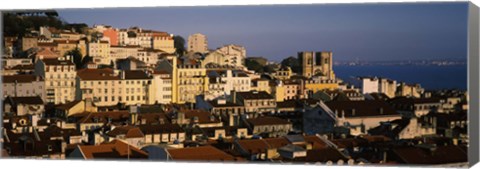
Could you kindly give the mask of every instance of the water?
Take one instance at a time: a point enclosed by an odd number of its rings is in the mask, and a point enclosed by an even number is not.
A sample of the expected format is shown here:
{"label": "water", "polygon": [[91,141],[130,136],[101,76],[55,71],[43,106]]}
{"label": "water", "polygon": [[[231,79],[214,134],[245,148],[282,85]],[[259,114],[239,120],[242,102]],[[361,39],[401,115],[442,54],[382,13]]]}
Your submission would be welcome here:
{"label": "water", "polygon": [[394,80],[401,81],[408,83],[419,83],[424,88],[428,90],[447,89],[456,89],[467,90],[467,65],[438,66],[432,65],[427,66],[413,65],[384,66],[371,65],[365,66],[343,66],[334,66],[334,71],[337,77],[342,79],[359,87],[359,81],[353,78],[357,76],[375,76],[389,78]]}

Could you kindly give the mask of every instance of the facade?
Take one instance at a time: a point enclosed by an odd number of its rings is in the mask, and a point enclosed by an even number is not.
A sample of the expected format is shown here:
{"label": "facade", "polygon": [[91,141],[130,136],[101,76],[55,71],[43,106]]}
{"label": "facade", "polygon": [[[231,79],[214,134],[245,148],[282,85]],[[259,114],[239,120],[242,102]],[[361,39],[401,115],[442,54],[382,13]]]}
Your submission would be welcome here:
{"label": "facade", "polygon": [[207,38],[205,35],[198,33],[197,33],[189,36],[188,39],[187,51],[189,52],[193,52],[206,53],[208,50],[208,43]]}
{"label": "facade", "polygon": [[46,97],[45,88],[45,82],[42,78],[41,76],[38,76],[26,74],[27,75],[15,75],[3,76],[2,79],[2,87],[4,98],[8,97],[6,96],[19,97],[34,96],[38,96],[43,100],[45,101]]}
{"label": "facade", "polygon": [[161,50],[167,53],[174,53],[175,51],[173,35],[163,34],[159,34],[161,35],[154,35],[152,40],[153,48],[154,49]]}
{"label": "facade", "polygon": [[42,77],[45,83],[46,99],[46,103],[54,103],[56,104],[69,102],[74,100],[75,94],[75,76],[76,78],[75,66],[71,61],[64,58],[58,58],[56,59],[48,59],[38,60],[35,64],[35,75]]}
{"label": "facade", "polygon": [[154,97],[155,92],[152,83],[152,77],[144,71],[135,70],[127,71],[119,71],[107,68],[103,69],[85,69],[79,70],[77,74],[78,78],[76,79],[77,83],[76,90],[77,88],[76,98],[80,100],[87,99],[92,99],[96,106],[107,106],[116,105],[119,103],[124,103],[125,105],[146,104],[152,104],[155,102]]}
{"label": "facade", "polygon": [[[203,94],[208,88],[208,78],[206,75],[206,69],[197,64],[198,65],[176,65],[174,70],[175,74],[173,77],[177,77],[174,80],[173,86],[175,94],[178,97],[173,102],[180,103],[184,103],[188,102],[195,103],[195,96]],[[173,59],[176,60],[178,59]]]}
{"label": "facade", "polygon": [[108,41],[94,41],[96,42],[92,42],[88,43],[88,55],[92,57],[93,57],[93,61],[97,64],[101,64],[108,65],[110,64],[112,60],[110,57],[110,45]]}
{"label": "facade", "polygon": [[424,89],[419,85],[421,84],[412,84],[400,83],[397,88],[396,95],[397,96],[415,97],[418,98],[424,93]]}
{"label": "facade", "polygon": [[156,71],[152,74],[153,78],[153,82],[152,82],[155,89],[153,90],[157,93],[154,94],[155,102],[164,104],[171,103],[172,101],[172,78],[171,73],[169,73],[165,71]]}
{"label": "facade", "polygon": [[233,103],[237,103],[242,105],[245,107],[245,111],[248,113],[259,113],[274,112],[276,108],[276,102],[274,97],[266,92],[262,91],[258,92],[259,91],[250,91],[246,92],[234,92],[232,95]]}
{"label": "facade", "polygon": [[335,79],[335,77],[332,66],[333,66],[332,56],[332,52],[311,52],[306,51],[302,52],[298,52],[298,58],[302,68],[301,71],[301,75],[306,77],[309,78],[313,76],[319,75],[326,78],[327,79]]}
{"label": "facade", "polygon": [[288,132],[292,130],[292,124],[286,120],[275,117],[260,117],[256,118],[252,118],[246,120],[250,125],[252,132],[254,135],[258,135],[263,133],[266,134],[271,137],[275,137],[287,135]]}
{"label": "facade", "polygon": [[246,49],[243,46],[231,44],[219,48],[215,51],[218,52],[224,55],[224,62],[229,65],[232,66],[239,67],[243,67],[245,64],[246,53]]}

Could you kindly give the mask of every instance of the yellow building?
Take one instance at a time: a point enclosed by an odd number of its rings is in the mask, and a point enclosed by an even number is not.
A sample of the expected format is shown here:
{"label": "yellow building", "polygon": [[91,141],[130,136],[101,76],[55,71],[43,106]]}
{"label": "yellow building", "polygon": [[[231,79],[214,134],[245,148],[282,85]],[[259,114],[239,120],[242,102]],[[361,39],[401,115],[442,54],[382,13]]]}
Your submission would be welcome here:
{"label": "yellow building", "polygon": [[139,70],[125,71],[114,70],[108,68],[104,69],[82,69],[77,72],[77,91],[76,96],[77,100],[92,99],[97,106],[108,106],[115,105],[119,103],[124,103],[125,105],[146,104],[153,104],[155,101],[154,97],[155,91],[153,91],[152,78],[148,73]]}
{"label": "yellow building", "polygon": [[174,40],[172,35],[165,34],[161,34],[159,35],[154,35],[152,40],[153,42],[153,49],[161,50],[166,52],[169,53],[174,53],[176,49],[175,50],[174,44]]}
{"label": "yellow building", "polygon": [[109,64],[111,63],[110,52],[110,45],[108,41],[97,41],[95,42],[90,42],[88,45],[88,55],[92,57],[93,57],[94,62],[98,64]]}
{"label": "yellow building", "polygon": [[[166,58],[168,62],[159,63],[161,67],[171,66],[172,76],[172,102],[182,104],[188,102],[195,103],[195,96],[203,94],[208,90],[208,76],[206,76],[206,69],[196,62],[192,64],[195,61],[190,60],[186,61],[191,63],[178,63],[181,61],[176,56],[172,55]],[[165,65],[162,64],[169,63]]]}
{"label": "yellow building", "polygon": [[274,77],[280,80],[285,80],[290,79],[291,75],[292,77],[292,72],[291,68],[287,66],[288,67],[283,67],[283,66],[273,74]]}
{"label": "yellow building", "polygon": [[339,83],[335,80],[315,80],[317,81],[312,80],[309,80],[305,81],[305,90],[312,93],[315,93],[319,91],[326,90],[335,90],[339,88]]}
{"label": "yellow building", "polygon": [[252,82],[251,90],[254,91],[264,91],[270,94],[272,90],[272,89],[269,83],[271,82],[267,79],[254,79],[250,82]]}

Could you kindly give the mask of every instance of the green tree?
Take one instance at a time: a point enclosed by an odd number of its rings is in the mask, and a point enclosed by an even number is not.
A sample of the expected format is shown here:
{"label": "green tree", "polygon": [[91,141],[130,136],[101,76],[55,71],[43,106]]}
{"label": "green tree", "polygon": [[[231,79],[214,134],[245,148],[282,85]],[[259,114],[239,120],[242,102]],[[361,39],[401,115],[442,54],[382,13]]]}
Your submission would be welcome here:
{"label": "green tree", "polygon": [[281,65],[283,66],[287,66],[291,68],[293,72],[297,73],[301,73],[301,67],[300,63],[298,59],[292,56],[289,57],[281,61]]}
{"label": "green tree", "polygon": [[264,72],[264,68],[261,64],[254,60],[246,59],[245,62],[245,66],[246,66],[248,70],[252,70],[259,73],[263,73]]}
{"label": "green tree", "polygon": [[68,57],[72,57],[73,59],[73,61],[77,70],[82,68],[83,67],[82,60],[82,55],[81,51],[77,48],[74,49],[69,51],[65,53],[65,56]]}
{"label": "green tree", "polygon": [[184,38],[182,36],[176,35],[173,37],[174,41],[174,46],[176,49],[175,53],[179,55],[179,56],[183,56],[184,55],[186,51],[185,44],[186,43]]}

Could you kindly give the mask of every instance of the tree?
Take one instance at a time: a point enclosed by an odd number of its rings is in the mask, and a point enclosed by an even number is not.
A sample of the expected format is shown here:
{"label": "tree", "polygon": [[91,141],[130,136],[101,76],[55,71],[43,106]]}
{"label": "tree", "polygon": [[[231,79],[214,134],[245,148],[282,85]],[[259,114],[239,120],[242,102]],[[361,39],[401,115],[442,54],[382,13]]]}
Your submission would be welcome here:
{"label": "tree", "polygon": [[261,64],[254,60],[247,59],[246,61],[245,59],[245,66],[246,66],[248,70],[252,70],[259,73],[263,73],[264,72],[264,68]]}
{"label": "tree", "polygon": [[81,51],[77,48],[74,49],[69,51],[65,53],[65,56],[70,57],[68,56],[73,57],[73,61],[77,70],[82,68],[83,67],[82,60],[82,56]]}
{"label": "tree", "polygon": [[174,41],[174,46],[176,49],[175,53],[181,56],[185,54],[186,50],[185,45],[185,40],[182,36],[176,35],[173,37]]}
{"label": "tree", "polygon": [[300,63],[298,59],[292,56],[289,57],[281,61],[281,65],[283,66],[287,66],[291,68],[293,72],[297,73],[301,73],[301,67]]}

